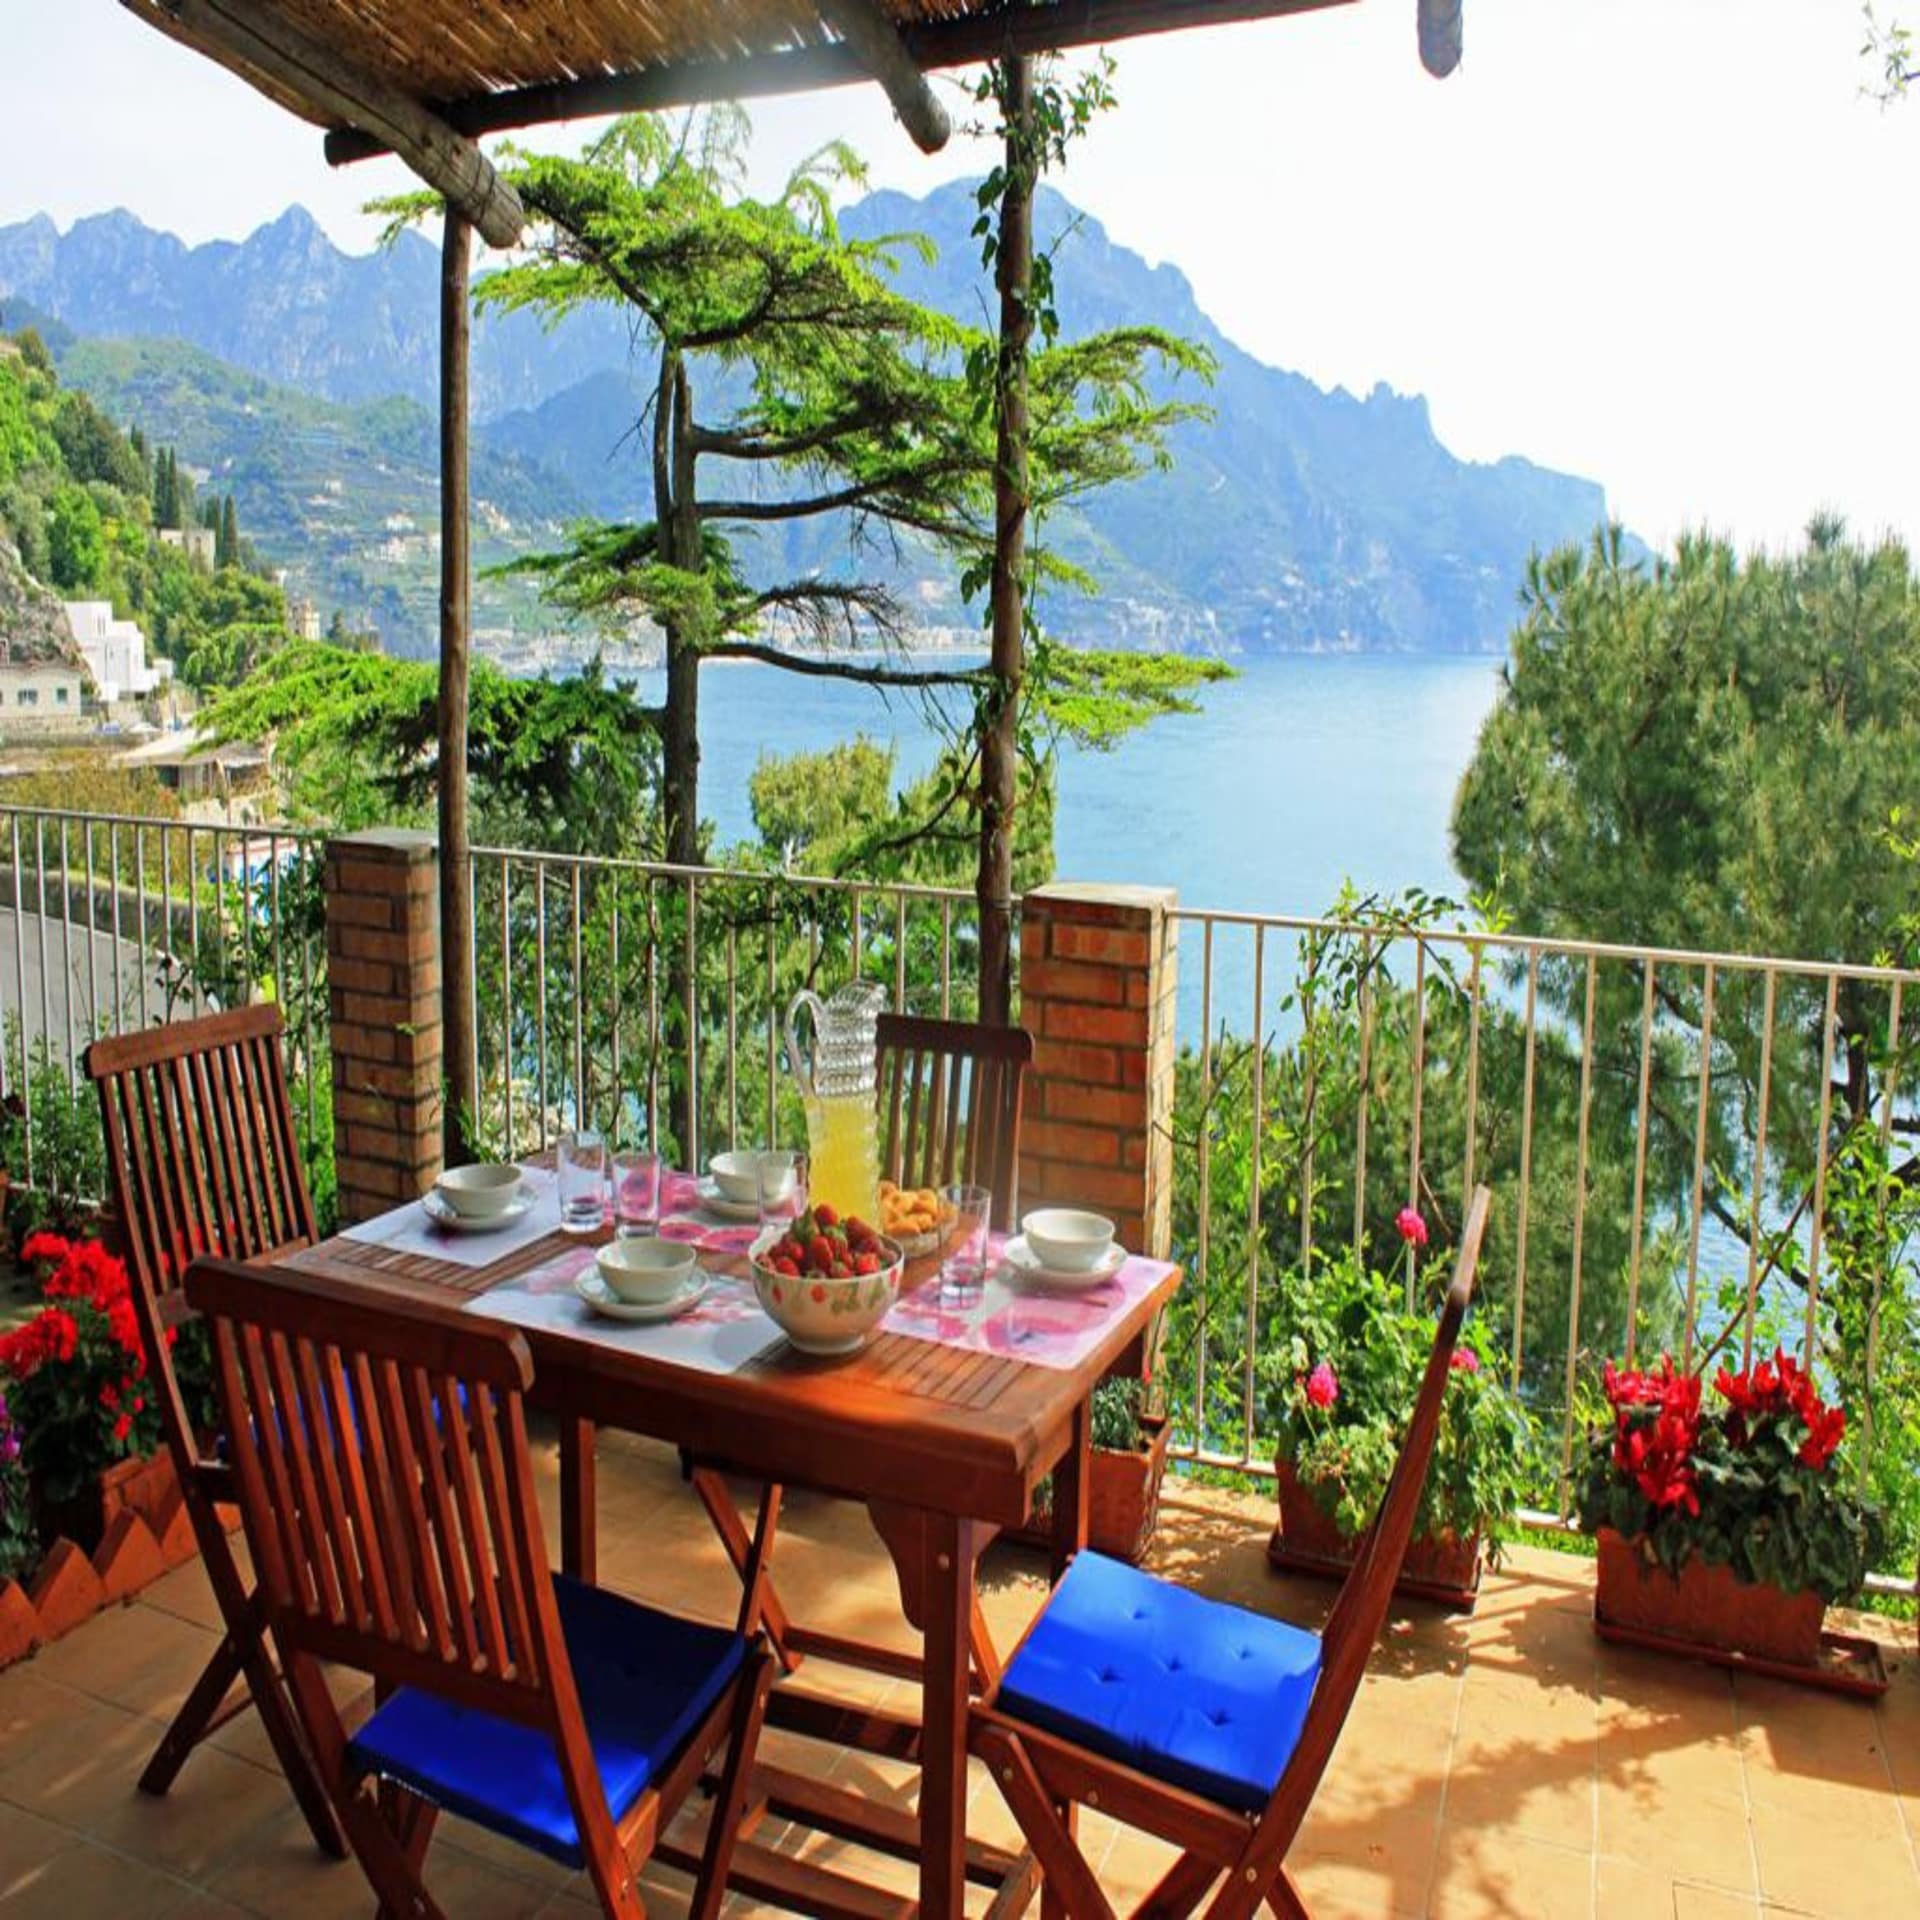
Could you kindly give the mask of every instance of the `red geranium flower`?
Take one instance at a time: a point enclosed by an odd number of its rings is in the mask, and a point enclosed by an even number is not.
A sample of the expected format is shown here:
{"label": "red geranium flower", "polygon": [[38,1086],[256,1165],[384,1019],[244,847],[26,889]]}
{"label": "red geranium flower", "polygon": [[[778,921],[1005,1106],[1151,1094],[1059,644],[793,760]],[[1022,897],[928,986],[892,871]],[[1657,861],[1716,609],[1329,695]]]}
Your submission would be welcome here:
{"label": "red geranium flower", "polygon": [[1395,1225],[1398,1233],[1404,1243],[1417,1248],[1426,1248],[1429,1238],[1429,1232],[1423,1217],[1412,1205],[1402,1207],[1396,1216]]}

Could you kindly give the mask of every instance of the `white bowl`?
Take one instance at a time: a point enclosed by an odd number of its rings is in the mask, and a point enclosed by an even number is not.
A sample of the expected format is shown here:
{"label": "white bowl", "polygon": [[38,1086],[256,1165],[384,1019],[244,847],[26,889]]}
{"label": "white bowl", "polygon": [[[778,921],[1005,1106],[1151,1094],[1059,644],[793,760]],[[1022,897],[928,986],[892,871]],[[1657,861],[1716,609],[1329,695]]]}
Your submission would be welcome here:
{"label": "white bowl", "polygon": [[1104,1216],[1080,1210],[1051,1208],[1030,1212],[1022,1219],[1022,1230],[1033,1253],[1045,1267],[1058,1272],[1083,1273],[1096,1268],[1114,1242],[1115,1224]]}
{"label": "white bowl", "polygon": [[622,1302],[637,1305],[656,1305],[671,1299],[690,1283],[697,1269],[697,1249],[689,1243],[646,1237],[614,1241],[596,1250],[596,1267],[609,1288]]}
{"label": "white bowl", "polygon": [[905,1263],[896,1244],[882,1240],[880,1250],[889,1263],[873,1274],[840,1280],[782,1276],[765,1265],[758,1247],[751,1262],[755,1290],[762,1308],[780,1326],[794,1346],[804,1352],[823,1355],[851,1353],[864,1344],[892,1306]]}
{"label": "white bowl", "polygon": [[760,1199],[760,1170],[763,1159],[778,1159],[785,1172],[780,1194],[782,1198],[791,1191],[793,1182],[792,1156],[788,1154],[769,1155],[754,1151],[730,1151],[714,1155],[709,1163],[709,1172],[722,1197],[733,1204],[743,1206],[757,1205]]}
{"label": "white bowl", "polygon": [[523,1175],[519,1166],[503,1163],[480,1163],[444,1170],[435,1183],[435,1189],[451,1210],[465,1219],[474,1220],[493,1218],[506,1211],[520,1193]]}

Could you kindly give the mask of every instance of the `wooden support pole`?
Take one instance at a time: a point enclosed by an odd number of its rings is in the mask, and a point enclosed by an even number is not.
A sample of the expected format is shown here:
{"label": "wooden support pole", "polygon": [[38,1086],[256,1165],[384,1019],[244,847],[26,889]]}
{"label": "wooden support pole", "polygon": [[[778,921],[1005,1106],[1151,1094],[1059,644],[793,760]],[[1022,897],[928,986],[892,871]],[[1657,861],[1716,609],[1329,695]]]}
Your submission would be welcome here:
{"label": "wooden support pole", "polygon": [[521,201],[475,144],[400,89],[357,69],[331,46],[294,28],[275,10],[240,5],[237,0],[121,0],[138,18],[232,71],[273,98],[324,121],[340,122],[398,155],[472,223],[491,247],[515,246],[527,221]]}
{"label": "wooden support pole", "polygon": [[990,1025],[1008,1025],[1012,1017],[1013,851],[1018,794],[1019,718],[1024,668],[1026,531],[1030,500],[1028,461],[1028,364],[1032,331],[1031,294],[1034,177],[1032,63],[1027,55],[1007,59],[1001,108],[1008,135],[996,267],[1000,306],[996,379],[995,542],[990,575],[991,640],[989,710],[980,735],[980,836],[976,888],[979,916],[979,1019]]}
{"label": "wooden support pole", "polygon": [[898,29],[873,0],[817,0],[820,12],[883,88],[902,124],[921,150],[931,154],[945,147],[951,132],[950,119],[924,74],[907,49]]}
{"label": "wooden support pole", "polygon": [[437,730],[444,1060],[447,1088],[444,1118],[445,1161],[456,1166],[470,1158],[467,1135],[480,1118],[475,1053],[472,885],[468,815],[468,727],[471,627],[469,544],[469,388],[471,227],[465,215],[450,206],[445,211],[440,296],[440,498],[441,536],[440,642]]}

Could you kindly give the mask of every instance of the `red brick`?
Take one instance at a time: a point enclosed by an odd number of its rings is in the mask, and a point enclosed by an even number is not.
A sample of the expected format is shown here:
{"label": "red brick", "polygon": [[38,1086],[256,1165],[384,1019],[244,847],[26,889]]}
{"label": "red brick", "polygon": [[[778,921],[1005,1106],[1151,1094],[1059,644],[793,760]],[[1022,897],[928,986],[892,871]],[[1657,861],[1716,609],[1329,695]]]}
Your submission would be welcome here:
{"label": "red brick", "polygon": [[1043,1176],[1047,1191],[1063,1202],[1096,1208],[1138,1210],[1142,1196],[1139,1174],[1120,1169],[1100,1169],[1046,1162],[1047,1170]]}
{"label": "red brick", "polygon": [[401,977],[390,962],[339,955],[329,959],[330,983],[335,993],[385,995],[394,993],[401,983]]}
{"label": "red brick", "polygon": [[1084,962],[1053,959],[1030,964],[1023,969],[1021,983],[1023,996],[1115,1007],[1123,1003],[1132,974],[1122,968]]}
{"label": "red brick", "polygon": [[390,930],[394,924],[394,903],[389,895],[339,892],[328,896],[325,911],[330,945],[346,929]]}
{"label": "red brick", "polygon": [[1146,968],[1153,954],[1150,934],[1142,928],[1116,928],[1054,920],[1050,932],[1051,953],[1059,959],[1101,962],[1117,966]]}
{"label": "red brick", "polygon": [[386,962],[402,972],[417,965],[438,960],[439,947],[437,930],[431,926],[415,925],[397,931],[384,922],[378,925],[347,924],[332,930],[330,953],[356,960]]}
{"label": "red brick", "polygon": [[0,1586],[0,1670],[22,1658],[41,1642],[42,1632],[38,1615],[25,1591],[17,1582],[9,1581]]}
{"label": "red brick", "polygon": [[1110,1047],[1079,1045],[1056,1039],[1050,1033],[1036,1043],[1033,1070],[1041,1079],[1076,1081],[1098,1086],[1121,1084],[1124,1057]]}
{"label": "red brick", "polygon": [[1047,1030],[1050,1038],[1128,1048],[1144,1048],[1151,1039],[1151,1025],[1147,1011],[1115,1007],[1092,1007],[1065,1001],[1053,1001],[1048,1003]]}
{"label": "red brick", "polygon": [[1111,1167],[1119,1164],[1121,1136],[1112,1130],[1045,1121],[1030,1123],[1023,1131],[1023,1143],[1037,1155],[1054,1160],[1092,1166]]}
{"label": "red brick", "polygon": [[1148,1104],[1145,1088],[1094,1088],[1068,1082],[1045,1080],[1040,1082],[1041,1110],[1046,1119],[1109,1127],[1123,1131],[1144,1129],[1148,1119]]}
{"label": "red brick", "polygon": [[57,1539],[36,1573],[29,1594],[46,1640],[56,1639],[91,1617],[106,1600],[102,1584],[86,1554],[71,1539]]}
{"label": "red brick", "polygon": [[401,1163],[410,1145],[409,1141],[392,1128],[353,1123],[336,1130],[336,1150],[344,1133],[345,1150],[352,1158]]}
{"label": "red brick", "polygon": [[107,1601],[125,1600],[166,1572],[166,1563],[159,1544],[143,1515],[132,1509],[124,1509],[114,1517],[92,1560]]}

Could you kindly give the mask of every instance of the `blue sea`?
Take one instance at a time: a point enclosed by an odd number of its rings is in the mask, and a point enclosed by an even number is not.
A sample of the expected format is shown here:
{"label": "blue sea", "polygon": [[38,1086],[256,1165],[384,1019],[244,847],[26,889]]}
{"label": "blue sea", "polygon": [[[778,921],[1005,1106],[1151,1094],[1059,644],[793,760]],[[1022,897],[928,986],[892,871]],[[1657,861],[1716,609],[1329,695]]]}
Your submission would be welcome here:
{"label": "blue sea", "polygon": [[[1106,752],[1063,748],[1056,830],[1056,874],[1063,879],[1172,885],[1184,907],[1299,915],[1323,912],[1346,881],[1364,893],[1420,888],[1458,897],[1464,890],[1450,858],[1449,824],[1455,791],[1498,690],[1499,660],[1489,657],[1281,655],[1240,662],[1237,678],[1200,689],[1198,714],[1160,718]],[[720,847],[753,836],[747,781],[762,753],[820,749],[859,733],[896,747],[900,784],[930,767],[940,743],[917,699],[744,663],[713,663],[702,674],[702,807]],[[1251,1010],[1251,937],[1223,929],[1216,944],[1213,1014],[1245,1030]],[[1198,1037],[1200,941],[1182,941],[1182,1037]],[[1271,995],[1292,956],[1272,941],[1266,971]],[[657,674],[641,690],[659,698]]]}

